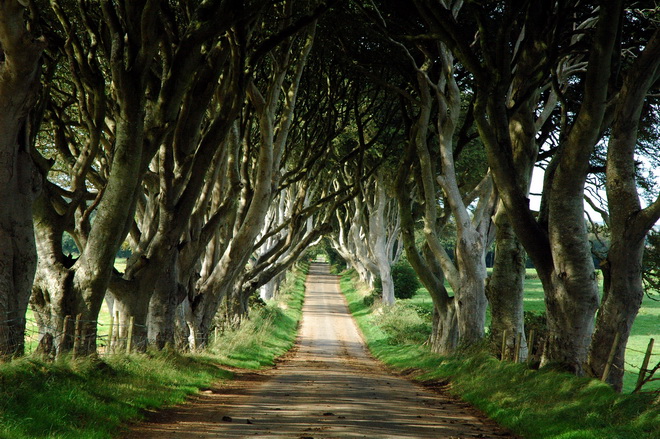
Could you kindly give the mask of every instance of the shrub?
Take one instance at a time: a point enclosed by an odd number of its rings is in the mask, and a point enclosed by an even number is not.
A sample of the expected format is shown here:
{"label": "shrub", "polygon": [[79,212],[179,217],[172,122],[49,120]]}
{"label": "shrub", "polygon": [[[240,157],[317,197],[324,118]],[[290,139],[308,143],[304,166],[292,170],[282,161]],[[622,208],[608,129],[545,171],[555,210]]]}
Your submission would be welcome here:
{"label": "shrub", "polygon": [[407,260],[402,260],[392,266],[392,275],[394,286],[394,293],[396,298],[401,299],[405,299],[412,298],[421,286],[417,274]]}
{"label": "shrub", "polygon": [[400,302],[390,307],[384,307],[381,311],[378,324],[383,331],[389,336],[389,343],[394,345],[401,344],[422,344],[429,338],[432,328],[432,322],[429,315],[420,314],[416,306],[408,303]]}

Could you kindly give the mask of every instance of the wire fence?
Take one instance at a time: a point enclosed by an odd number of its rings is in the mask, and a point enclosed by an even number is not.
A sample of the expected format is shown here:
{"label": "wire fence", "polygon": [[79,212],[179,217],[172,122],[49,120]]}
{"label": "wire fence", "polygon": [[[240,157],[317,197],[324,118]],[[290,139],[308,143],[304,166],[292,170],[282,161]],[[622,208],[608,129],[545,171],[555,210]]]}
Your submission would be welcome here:
{"label": "wire fence", "polygon": [[[99,356],[145,350],[147,346],[155,346],[160,341],[155,338],[148,338],[148,325],[136,323],[133,317],[127,318],[120,321],[118,314],[112,315],[107,309],[101,320],[90,320],[84,319],[79,316],[68,316],[64,319],[59,318],[60,323],[56,325],[48,323],[53,320],[51,315],[30,310],[25,319],[25,355],[31,355],[43,349],[50,342],[44,342],[46,333],[49,340],[57,340],[59,344],[67,346],[69,350],[74,352],[78,349],[77,344],[84,343],[86,338],[83,334],[88,334],[93,331],[85,330],[94,327],[96,334],[95,340],[96,352]],[[202,340],[209,335],[201,332],[191,332],[189,327],[184,324],[176,327],[179,350],[189,350],[189,339]],[[3,323],[12,323],[10,319]]]}
{"label": "wire fence", "polygon": [[[627,381],[634,380],[635,384],[631,392],[645,392],[660,393],[660,352],[654,354],[653,349],[655,340],[651,337],[645,351],[629,347],[625,349],[626,354],[623,368],[613,363],[620,336],[616,334],[604,372],[600,379],[606,381],[613,368],[622,371]],[[543,339],[536,339],[533,329],[527,336],[528,345],[527,352],[522,352],[523,344],[521,335],[513,336],[507,335],[506,331],[503,332],[500,359],[518,362],[526,361],[530,363],[539,361],[543,351]],[[632,357],[639,361],[633,362],[628,359]]]}

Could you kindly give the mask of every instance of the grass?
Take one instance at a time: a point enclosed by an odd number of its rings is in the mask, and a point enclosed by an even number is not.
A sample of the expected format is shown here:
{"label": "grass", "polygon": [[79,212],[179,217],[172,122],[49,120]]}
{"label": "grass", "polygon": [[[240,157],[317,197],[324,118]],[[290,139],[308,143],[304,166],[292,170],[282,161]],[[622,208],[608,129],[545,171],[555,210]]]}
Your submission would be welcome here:
{"label": "grass", "polygon": [[[480,409],[503,426],[528,439],[648,439],[660,437],[660,407],[650,394],[619,395],[601,382],[546,370],[533,371],[520,364],[500,362],[477,349],[450,357],[441,357],[432,353],[424,345],[397,341],[380,323],[382,319],[378,309],[366,306],[362,299],[366,293],[356,289],[353,279],[349,273],[342,276],[341,286],[372,353],[378,358],[393,368],[407,371],[421,381],[449,381],[451,391]],[[421,298],[412,298],[416,306],[423,305]],[[407,332],[401,326],[400,331]]]}
{"label": "grass", "polygon": [[231,374],[217,366],[211,358],[200,356],[182,356],[170,353],[166,354],[119,356],[106,357],[103,362],[90,360],[49,363],[27,358],[0,365],[0,438],[14,439],[33,438],[81,438],[90,439],[115,437],[123,421],[139,418],[144,409],[181,402],[188,395],[218,379],[229,379]]}
{"label": "grass", "polygon": [[254,369],[270,365],[290,348],[294,342],[304,294],[304,273],[299,271],[288,283],[278,301],[270,303],[251,315],[240,329],[219,337],[212,349],[203,354],[185,355],[168,352],[150,352],[146,354],[118,355],[105,356],[101,359],[63,360],[51,363],[27,357],[0,365],[0,439],[110,439],[123,432],[127,422],[141,419],[146,410],[182,402],[187,396],[216,381],[232,379],[232,373],[222,367],[229,366]]}
{"label": "grass", "polygon": [[[624,375],[624,393],[630,393],[635,387],[640,369],[650,339],[655,338],[654,356],[652,357],[651,366],[655,365],[660,359],[660,294],[656,293],[650,297],[645,295],[638,315],[633,325],[627,346],[626,355],[626,369]],[[541,313],[545,311],[544,295],[541,283],[533,269],[528,269],[524,285],[525,292],[524,303],[524,310],[536,313]],[[413,298],[404,301],[431,312],[432,308],[432,301],[427,291],[421,287]],[[645,390],[660,389],[660,381],[655,381],[645,385]],[[487,310],[487,326],[490,322],[490,311]],[[447,288],[452,291],[448,284]]]}

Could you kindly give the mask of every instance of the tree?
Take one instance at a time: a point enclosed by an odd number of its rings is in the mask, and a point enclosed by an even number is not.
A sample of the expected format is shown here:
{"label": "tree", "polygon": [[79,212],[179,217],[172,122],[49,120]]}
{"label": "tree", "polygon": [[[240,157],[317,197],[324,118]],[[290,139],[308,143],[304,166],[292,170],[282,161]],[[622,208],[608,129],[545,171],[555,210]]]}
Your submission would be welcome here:
{"label": "tree", "polygon": [[[188,324],[195,329],[195,349],[204,346],[208,339],[215,314],[222,299],[234,289],[237,281],[252,253],[255,241],[262,228],[279,180],[278,173],[294,114],[301,76],[314,40],[316,19],[301,29],[299,36],[282,40],[270,55],[273,59],[265,77],[250,78],[247,87],[247,93],[257,128],[256,159],[252,167],[247,159],[241,173],[243,184],[233,233],[224,250],[207,277],[200,282],[191,302],[191,320]],[[284,18],[279,22],[280,30],[293,28],[300,31],[302,26],[296,27],[293,14],[294,1],[283,3],[281,10],[275,10]],[[249,119],[238,139],[249,139],[251,124]],[[237,315],[244,315],[246,311],[244,301],[237,301]],[[249,156],[249,150],[245,150],[246,160]],[[252,143],[246,143],[249,149]],[[285,85],[287,77],[289,82]]]}
{"label": "tree", "polygon": [[28,31],[24,17],[25,11],[24,2],[16,0],[2,0],[0,4],[0,240],[3,244],[0,250],[0,359],[22,354],[24,349],[25,323],[25,314],[36,267],[36,251],[33,232],[32,204],[40,189],[40,179],[31,158],[35,126],[30,121],[30,113],[37,100],[40,88],[39,79],[41,54],[45,46],[45,41],[38,39]]}
{"label": "tree", "polygon": [[[68,70],[49,108],[55,133],[52,143],[68,167],[69,177],[63,187],[50,180],[35,210],[39,248],[39,273],[33,289],[32,306],[40,320],[40,330],[54,338],[53,348],[59,353],[72,349],[73,326],[64,327],[66,315],[79,315],[84,323],[79,354],[93,353],[96,348],[96,321],[101,304],[112,277],[115,256],[131,227],[144,176],[153,157],[173,132],[181,101],[191,85],[191,74],[202,60],[202,44],[231,25],[233,15],[227,13],[225,1],[212,6],[202,4],[196,10],[186,9],[188,33],[183,36],[170,59],[175,64],[158,63],[159,47],[171,33],[161,31],[171,17],[172,11],[157,1],[126,2],[85,3],[77,9],[67,2],[52,2],[51,27],[66,61],[62,68]],[[72,260],[62,254],[61,242],[64,230],[73,236],[80,251],[80,258]],[[44,160],[39,163],[45,176],[54,163]]]}
{"label": "tree", "polygon": [[[544,286],[550,336],[546,342],[543,363],[553,362],[577,373],[582,373],[593,328],[593,317],[599,301],[590,245],[585,227],[583,203],[585,181],[591,169],[589,161],[597,143],[612,120],[614,104],[628,100],[626,91],[619,93],[617,74],[622,66],[618,43],[623,17],[623,2],[608,2],[588,8],[577,8],[574,2],[561,3],[545,2],[524,9],[511,2],[504,2],[497,8],[473,4],[468,10],[471,14],[459,25],[449,9],[420,0],[418,5],[437,21],[440,37],[473,74],[477,93],[475,116],[483,140],[487,147],[494,178],[513,228],[533,260]],[[525,169],[514,156],[525,151],[516,147],[515,115],[525,108],[528,115],[538,107],[538,97],[550,79],[560,102],[561,118],[555,127],[559,131],[557,148],[546,172],[541,210],[537,219],[529,209],[524,182]],[[465,30],[471,25],[478,31],[479,46],[468,46]],[[640,99],[634,98],[628,104],[633,118],[639,116],[634,110]],[[650,220],[656,211],[654,207],[642,214],[643,222]],[[655,82],[654,68],[641,68],[642,72]],[[566,57],[574,59],[576,68],[564,69]],[[629,246],[639,242],[640,229],[633,233],[635,239],[625,241]],[[554,126],[535,127],[528,121],[526,127],[546,132]],[[652,40],[645,39],[643,45],[653,46]],[[554,111],[549,99],[545,110]],[[588,56],[581,49],[589,47]]]}
{"label": "tree", "polygon": [[[402,229],[405,221],[404,241],[408,258],[433,298],[437,317],[434,349],[443,352],[451,352],[458,344],[469,345],[476,343],[483,338],[487,303],[484,288],[486,276],[485,252],[492,239],[491,217],[496,199],[490,175],[472,172],[470,182],[461,181],[456,162],[464,148],[463,139],[457,142],[463,105],[455,59],[448,46],[424,35],[434,31],[432,22],[426,22],[426,15],[402,10],[410,27],[403,30],[397,13],[394,21],[385,19],[395,17],[392,11],[369,10],[365,8],[365,13],[371,16],[383,39],[398,52],[407,82],[405,90],[398,90],[405,100],[405,118],[410,121],[407,127],[410,161],[402,163],[398,185],[406,188],[408,179],[413,175],[415,191],[397,190],[401,212]],[[411,241],[413,215],[411,207],[414,202],[419,203],[423,212],[424,253],[420,254]],[[455,253],[453,259],[441,243],[440,232],[448,220],[450,214],[453,219],[457,235]],[[456,296],[450,297],[441,284],[445,275]],[[444,219],[439,215],[440,205],[447,214]],[[405,33],[403,38],[395,37],[400,30]],[[470,118],[464,118],[463,123],[470,124]],[[474,210],[468,207],[474,202]]]}
{"label": "tree", "polygon": [[625,361],[625,348],[632,325],[641,305],[644,292],[642,281],[642,260],[647,234],[660,218],[660,197],[646,208],[642,208],[636,183],[635,158],[640,120],[647,97],[653,88],[657,89],[660,78],[660,30],[656,27],[655,31],[634,60],[627,71],[617,98],[607,152],[606,184],[609,213],[609,222],[611,242],[605,262],[603,296],[596,323],[596,327],[590,347],[588,362],[592,374],[602,376],[616,336],[619,335],[612,371],[607,378],[617,391],[622,390]]}

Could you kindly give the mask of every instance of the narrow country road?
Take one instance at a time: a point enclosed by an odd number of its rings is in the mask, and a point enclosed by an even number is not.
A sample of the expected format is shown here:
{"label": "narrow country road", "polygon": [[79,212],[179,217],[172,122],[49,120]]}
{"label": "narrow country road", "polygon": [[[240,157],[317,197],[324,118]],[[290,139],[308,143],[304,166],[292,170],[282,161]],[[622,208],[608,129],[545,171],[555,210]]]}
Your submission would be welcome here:
{"label": "narrow country road", "polygon": [[183,439],[220,437],[235,438],[251,437],[268,438],[497,438],[513,436],[478,415],[469,406],[446,395],[429,390],[388,372],[368,354],[352,317],[339,290],[337,277],[329,274],[327,264],[313,264],[307,282],[307,291],[297,348],[290,358],[268,373],[246,375],[228,388],[221,385],[207,391],[184,405],[158,413],[148,421],[136,426],[126,438],[172,438]]}

